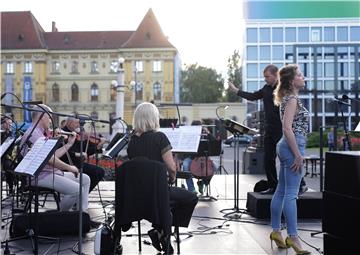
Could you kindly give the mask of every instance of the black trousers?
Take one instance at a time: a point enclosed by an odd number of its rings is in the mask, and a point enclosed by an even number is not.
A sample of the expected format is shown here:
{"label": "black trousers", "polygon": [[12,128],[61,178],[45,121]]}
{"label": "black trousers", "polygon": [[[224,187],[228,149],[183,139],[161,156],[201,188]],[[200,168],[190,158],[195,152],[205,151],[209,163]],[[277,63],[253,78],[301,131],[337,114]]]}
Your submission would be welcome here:
{"label": "black trousers", "polygon": [[89,193],[90,193],[103,178],[105,173],[104,169],[98,166],[84,162],[83,167],[83,173],[87,174],[90,178],[91,184],[90,182],[90,186]]}
{"label": "black trousers", "polygon": [[181,227],[188,227],[189,224],[195,207],[198,202],[198,198],[196,194],[187,190],[183,188],[175,187],[170,187],[169,193],[170,197],[170,203],[172,208],[174,208],[177,225]]}
{"label": "black trousers", "polygon": [[[264,140],[264,166],[269,188],[276,188],[278,182],[276,166],[276,157],[277,155],[276,150],[276,146],[278,142],[281,138],[283,134],[273,134],[271,135],[265,135]],[[305,186],[306,184],[303,177],[302,177],[301,181],[300,186]]]}

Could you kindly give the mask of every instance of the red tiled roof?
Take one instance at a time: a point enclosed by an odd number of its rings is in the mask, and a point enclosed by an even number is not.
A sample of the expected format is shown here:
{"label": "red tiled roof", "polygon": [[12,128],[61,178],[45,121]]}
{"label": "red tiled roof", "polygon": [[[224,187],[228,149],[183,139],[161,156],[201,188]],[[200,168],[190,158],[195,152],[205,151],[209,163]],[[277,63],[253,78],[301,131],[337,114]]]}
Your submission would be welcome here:
{"label": "red tiled roof", "polygon": [[36,49],[47,48],[44,40],[43,35],[44,30],[31,13],[30,11],[26,11],[22,12],[1,12],[1,49]]}
{"label": "red tiled roof", "polygon": [[105,49],[128,48],[175,48],[169,42],[163,33],[158,22],[155,17],[153,12],[150,8],[136,31],[101,31],[57,32],[45,32],[30,11],[18,12],[1,12],[1,49],[37,49],[42,48],[52,50],[90,49]]}
{"label": "red tiled roof", "polygon": [[123,46],[123,48],[175,48],[168,40],[162,31],[160,26],[151,8],[149,10],[142,21],[137,29],[129,39]]}
{"label": "red tiled roof", "polygon": [[134,32],[132,31],[95,31],[91,32],[45,32],[45,39],[50,50],[59,49],[65,49],[63,50],[72,49],[108,49],[121,48],[122,46],[129,38]]}

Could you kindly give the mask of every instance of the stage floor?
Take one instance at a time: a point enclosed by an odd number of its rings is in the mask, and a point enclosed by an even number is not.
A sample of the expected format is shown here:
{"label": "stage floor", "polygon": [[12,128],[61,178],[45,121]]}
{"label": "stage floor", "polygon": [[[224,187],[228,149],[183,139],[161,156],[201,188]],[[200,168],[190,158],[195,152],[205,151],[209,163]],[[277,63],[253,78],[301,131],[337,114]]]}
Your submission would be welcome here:
{"label": "stage floor", "polygon": [[[211,194],[218,201],[212,201],[208,199],[199,202],[195,209],[189,228],[180,228],[181,240],[181,254],[286,254],[286,251],[275,248],[271,250],[269,235],[271,231],[269,220],[258,220],[245,213],[237,214],[238,219],[228,220],[220,210],[234,208],[234,176],[230,175],[214,175],[211,181]],[[100,192],[104,208],[100,202],[98,191],[94,190],[90,195],[90,216],[94,221],[105,221],[105,211],[107,215],[114,213],[111,204],[114,200],[114,182],[100,182]],[[311,237],[310,233],[321,230],[321,219],[299,219],[299,235],[304,240],[303,248],[310,250],[314,254],[319,254],[323,249],[323,235],[321,234]],[[142,244],[142,253],[138,252],[137,226],[124,233],[122,240],[123,254],[157,254],[157,250],[150,245]],[[247,192],[252,192],[255,183],[261,179],[266,179],[265,175],[240,175],[239,182],[239,209],[246,209]],[[49,254],[73,254],[72,248],[78,240],[78,236],[61,237],[60,248],[54,247]],[[31,243],[28,239],[10,243],[10,251],[15,254],[32,254]],[[92,229],[83,239],[82,251],[86,254],[94,254],[94,237],[96,229]],[[319,191],[319,177],[306,177],[306,181],[309,188],[308,192]],[[1,241],[9,238],[8,232],[10,221],[5,221],[1,230]],[[2,217],[5,218],[9,212],[9,201],[5,200],[3,204]],[[49,248],[49,244],[39,243],[39,254],[43,254]],[[150,228],[150,224],[142,220],[142,233],[146,233]],[[47,203],[49,209],[55,208],[53,203]],[[149,236],[145,235],[142,240],[150,241]],[[295,254],[294,250],[289,250],[289,254]],[[175,249],[176,245],[174,238],[172,244]],[[286,236],[285,229],[282,236]]]}

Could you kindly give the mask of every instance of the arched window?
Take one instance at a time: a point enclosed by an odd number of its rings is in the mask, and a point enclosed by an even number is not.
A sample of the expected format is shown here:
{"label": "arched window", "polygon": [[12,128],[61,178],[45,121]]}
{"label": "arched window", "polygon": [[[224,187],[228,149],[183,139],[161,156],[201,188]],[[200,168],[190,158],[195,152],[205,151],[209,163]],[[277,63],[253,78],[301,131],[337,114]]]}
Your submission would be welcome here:
{"label": "arched window", "polygon": [[77,84],[75,83],[73,83],[71,87],[71,101],[79,101],[79,89]]}
{"label": "arched window", "polygon": [[93,112],[92,111],[90,115],[92,119],[97,120],[99,116],[98,117],[98,112],[94,111]]}
{"label": "arched window", "polygon": [[135,91],[135,101],[139,100],[142,101],[143,99],[143,84],[141,82],[137,82],[136,84]]}
{"label": "arched window", "polygon": [[59,85],[56,83],[54,83],[52,87],[52,97],[54,102],[59,102],[60,100],[60,94]]}
{"label": "arched window", "polygon": [[98,96],[99,92],[98,85],[95,83],[94,82],[91,86],[91,101],[98,101]]}
{"label": "arched window", "polygon": [[116,86],[112,84],[110,84],[110,99],[111,101],[115,101],[116,100],[117,90]]}
{"label": "arched window", "polygon": [[159,82],[155,82],[157,83],[154,83],[153,88],[153,93],[154,97],[153,95],[154,100],[161,100],[161,86]]}

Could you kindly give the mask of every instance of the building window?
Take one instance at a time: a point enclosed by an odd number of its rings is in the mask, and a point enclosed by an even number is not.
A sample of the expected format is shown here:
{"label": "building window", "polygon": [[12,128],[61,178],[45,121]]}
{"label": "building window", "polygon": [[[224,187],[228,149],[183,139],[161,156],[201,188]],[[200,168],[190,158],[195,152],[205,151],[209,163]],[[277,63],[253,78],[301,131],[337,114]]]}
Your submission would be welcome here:
{"label": "building window", "polygon": [[253,92],[258,90],[258,82],[256,81],[248,81],[247,84],[247,91],[249,92]]}
{"label": "building window", "polygon": [[335,90],[334,81],[332,80],[328,80],[324,81],[324,90],[330,91],[334,91]]}
{"label": "building window", "polygon": [[161,86],[159,82],[156,82],[153,86],[153,96],[154,100],[161,100]]}
{"label": "building window", "polygon": [[11,74],[15,73],[14,72],[14,63],[10,62],[7,62],[6,65],[6,73]]}
{"label": "building window", "polygon": [[52,97],[54,102],[59,102],[60,100],[60,92],[59,85],[56,83],[54,83],[52,87]]}
{"label": "building window", "polygon": [[153,61],[153,72],[160,72],[162,71],[161,62],[162,61]]}
{"label": "building window", "polygon": [[110,68],[110,72],[112,73],[116,73],[118,70],[118,61],[114,60],[112,62],[111,60]]}
{"label": "building window", "polygon": [[327,77],[334,77],[334,63],[325,63],[324,66],[324,76]]}
{"label": "building window", "polygon": [[286,46],[285,47],[285,59],[288,60],[292,60],[293,58],[293,46],[288,45]]}
{"label": "building window", "polygon": [[301,27],[299,28],[298,29],[298,41],[301,42],[309,42],[309,28],[305,27]]}
{"label": "building window", "polygon": [[250,43],[256,43],[258,42],[257,29],[258,28],[247,28],[247,42]]}
{"label": "building window", "polygon": [[143,100],[143,84],[139,82],[137,82],[135,88],[135,101],[139,100]]}
{"label": "building window", "polygon": [[52,64],[52,72],[55,73],[59,73],[60,71],[60,63],[57,61],[53,61]]}
{"label": "building window", "polygon": [[283,46],[272,46],[273,50],[272,57],[272,59],[277,60],[283,60],[284,58],[284,53]]}
{"label": "building window", "polygon": [[247,46],[247,60],[258,60],[257,46]]}
{"label": "building window", "polygon": [[360,26],[351,26],[350,29],[350,41],[360,41]]}
{"label": "building window", "polygon": [[247,64],[247,77],[250,78],[257,78],[258,76],[258,64]]}
{"label": "building window", "polygon": [[99,118],[98,113],[99,112],[93,111],[93,113],[92,111],[90,115],[93,120],[97,120]]}
{"label": "building window", "polygon": [[320,42],[322,40],[321,37],[321,28],[315,27],[317,28],[312,28],[311,31],[311,41],[314,42]]}
{"label": "building window", "polygon": [[75,102],[79,101],[79,89],[77,84],[75,83],[73,83],[71,87],[71,101]]}
{"label": "building window", "polygon": [[98,65],[97,61],[92,61],[91,64],[91,73],[98,73],[99,72]]}
{"label": "building window", "polygon": [[345,63],[342,62],[338,63],[338,75],[341,77],[347,77],[348,75],[348,63]]}
{"label": "building window", "polygon": [[272,31],[272,42],[283,42],[283,28],[273,28]]}
{"label": "building window", "polygon": [[296,42],[296,28],[292,27],[288,27],[290,28],[285,28],[285,41],[288,42]]}
{"label": "building window", "polygon": [[135,61],[135,67],[137,72],[143,72],[144,70],[143,65],[143,61]]}
{"label": "building window", "polygon": [[348,27],[337,27],[337,41],[348,41]]}
{"label": "building window", "polygon": [[98,97],[99,93],[98,85],[94,83],[94,84],[91,85],[91,100],[92,102],[97,101],[98,101]]}
{"label": "building window", "polygon": [[71,69],[71,73],[78,73],[78,62],[76,61],[72,61]]}
{"label": "building window", "polygon": [[325,27],[324,30],[324,41],[335,41],[335,28],[333,27]]}
{"label": "building window", "polygon": [[116,85],[111,84],[110,87],[110,99],[111,101],[115,101],[116,99],[117,92],[117,88]]}
{"label": "building window", "polygon": [[270,42],[270,28],[260,28],[260,42]]}
{"label": "building window", "polygon": [[26,61],[24,64],[24,72],[27,73],[31,73],[33,72],[33,68],[32,63],[31,61]]}
{"label": "building window", "polygon": [[260,46],[260,60],[270,60],[270,46]]}

